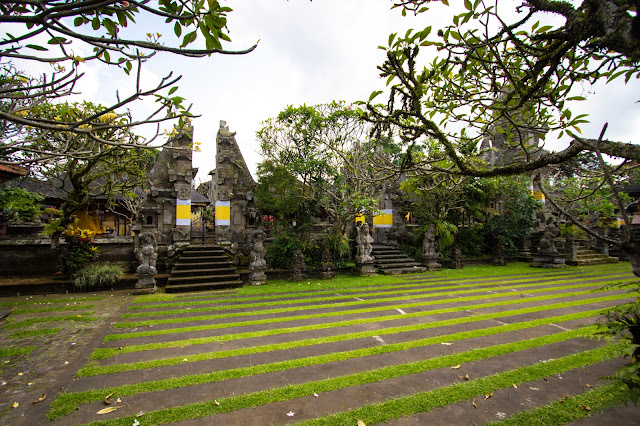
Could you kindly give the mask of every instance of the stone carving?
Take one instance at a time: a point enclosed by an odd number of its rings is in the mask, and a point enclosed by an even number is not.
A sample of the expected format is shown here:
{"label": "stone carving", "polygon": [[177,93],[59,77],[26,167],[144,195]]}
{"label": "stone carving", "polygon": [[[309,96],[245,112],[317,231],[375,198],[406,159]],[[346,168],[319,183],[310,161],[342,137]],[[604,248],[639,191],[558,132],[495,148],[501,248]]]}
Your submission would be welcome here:
{"label": "stone carving", "polygon": [[250,266],[252,270],[259,268],[266,268],[266,262],[264,258],[266,251],[263,244],[264,238],[264,231],[255,231],[252,235],[251,249],[250,254]]}
{"label": "stone carving", "polygon": [[331,257],[331,253],[328,248],[323,248],[320,269],[320,275],[321,279],[330,279],[335,277],[334,264]]}
{"label": "stone carving", "polygon": [[258,230],[251,233],[250,254],[250,265],[251,272],[249,278],[250,285],[259,285],[266,284],[267,280],[265,270],[266,272],[266,262],[264,258],[266,251],[263,244],[265,235],[263,231]]}
{"label": "stone carving", "polygon": [[306,278],[306,265],[304,261],[304,256],[301,250],[299,249],[295,251],[293,256],[292,269],[292,280],[297,281],[302,280]]}
{"label": "stone carving", "polygon": [[372,246],[373,238],[370,234],[369,224],[365,222],[357,225],[356,229],[357,233],[356,242],[357,246],[356,263],[361,264],[366,264],[373,263],[375,259],[371,256],[372,250]]}
{"label": "stone carving", "polygon": [[136,270],[138,280],[134,287],[150,293],[154,293],[156,289],[156,283],[154,277],[157,272],[156,268],[157,254],[157,244],[155,236],[153,232],[147,231],[140,234],[139,239],[139,247],[137,248],[136,255],[140,264]]}
{"label": "stone carving", "polygon": [[424,236],[423,241],[423,251],[422,255],[425,257],[434,257],[439,258],[439,255],[436,250],[436,246],[435,227],[431,224],[427,229]]}
{"label": "stone carving", "polygon": [[537,254],[533,257],[533,262],[529,265],[533,267],[556,268],[565,266],[566,259],[560,255],[555,244],[555,238],[559,235],[559,231],[556,225],[555,219],[552,215],[546,221],[544,233],[541,238]]}
{"label": "stone carving", "polygon": [[440,255],[437,253],[436,248],[435,225],[430,225],[425,232],[423,240],[423,252],[420,257],[420,262],[428,269],[426,270],[435,271],[440,270],[442,266],[438,261],[440,259]]}
{"label": "stone carving", "polygon": [[549,217],[546,222],[545,230],[540,240],[539,248],[537,253],[559,253],[555,245],[555,238],[559,235],[559,231],[555,223],[555,219],[553,217]]}
{"label": "stone carving", "polygon": [[455,269],[461,269],[465,266],[464,265],[462,258],[462,251],[459,245],[455,243],[452,249],[452,268]]}
{"label": "stone carving", "polygon": [[177,198],[179,199],[186,200],[190,198],[191,187],[187,184],[176,184],[175,186],[177,193]]}

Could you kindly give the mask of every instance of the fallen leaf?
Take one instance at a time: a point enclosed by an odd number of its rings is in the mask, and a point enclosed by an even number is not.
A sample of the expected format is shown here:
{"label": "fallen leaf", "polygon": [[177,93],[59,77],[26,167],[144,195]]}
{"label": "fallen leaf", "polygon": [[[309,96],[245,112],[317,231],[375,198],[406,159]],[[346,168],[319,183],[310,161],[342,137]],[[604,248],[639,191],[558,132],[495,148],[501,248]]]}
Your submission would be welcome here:
{"label": "fallen leaf", "polygon": [[121,406],[115,406],[109,407],[102,409],[95,413],[99,415],[106,414],[110,413],[120,408],[124,407],[124,405],[119,405]]}
{"label": "fallen leaf", "polygon": [[446,342],[441,342],[441,345],[450,346],[452,345],[452,343]]}
{"label": "fallen leaf", "polygon": [[475,407],[473,408],[478,408],[477,404],[476,403],[476,399],[474,399],[472,403],[472,405]]}
{"label": "fallen leaf", "polygon": [[104,402],[106,405],[110,405],[112,403],[109,401],[110,397],[115,393],[113,392],[109,394],[104,398]]}
{"label": "fallen leaf", "polygon": [[123,347],[118,347],[118,350],[121,351],[123,350]]}
{"label": "fallen leaf", "polygon": [[586,411],[590,411],[592,409],[587,405],[580,405],[580,408]]}
{"label": "fallen leaf", "polygon": [[135,416],[138,417],[142,417],[145,413],[142,411],[141,411]]}
{"label": "fallen leaf", "polygon": [[41,397],[32,402],[32,404],[35,404],[41,402],[46,399],[46,394],[43,394]]}
{"label": "fallen leaf", "polygon": [[485,400],[488,399],[493,396],[493,393],[491,392],[489,392],[485,394]]}
{"label": "fallen leaf", "polygon": [[10,363],[10,360],[6,360],[5,359],[4,364],[6,364]]}
{"label": "fallen leaf", "polygon": [[469,380],[470,378],[468,372],[467,374],[463,376],[459,375],[459,379],[460,378],[464,380]]}
{"label": "fallen leaf", "polygon": [[357,419],[357,426],[367,426],[366,423],[365,423],[361,420]]}
{"label": "fallen leaf", "polygon": [[120,398],[117,398],[116,403],[121,403],[122,402]]}
{"label": "fallen leaf", "polygon": [[459,364],[455,366],[450,367],[452,368],[450,369],[457,369],[461,368],[461,365]]}
{"label": "fallen leaf", "polygon": [[511,385],[516,389],[518,388],[516,384],[515,383]]}
{"label": "fallen leaf", "polygon": [[585,387],[588,388],[592,388],[592,384],[591,386],[588,382],[586,385],[585,383]]}

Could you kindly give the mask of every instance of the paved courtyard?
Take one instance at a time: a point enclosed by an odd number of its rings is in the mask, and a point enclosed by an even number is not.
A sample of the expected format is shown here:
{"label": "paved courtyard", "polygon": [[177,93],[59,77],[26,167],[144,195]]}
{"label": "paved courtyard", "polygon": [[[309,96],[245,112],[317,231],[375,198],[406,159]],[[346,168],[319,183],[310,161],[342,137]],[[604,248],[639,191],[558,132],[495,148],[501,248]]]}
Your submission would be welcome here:
{"label": "paved courtyard", "polygon": [[601,378],[624,363],[606,342],[586,338],[602,310],[632,298],[620,290],[593,292],[605,284],[635,280],[628,264],[546,270],[506,267],[478,268],[477,277],[467,270],[346,281],[342,286],[317,280],[214,293],[131,296],[125,291],[0,298],[0,308],[12,311],[2,324],[0,408],[2,424],[141,424],[274,425],[287,424],[368,425],[483,424],[512,419],[513,424],[538,424],[565,423],[548,417],[550,404],[561,404],[579,424],[637,424],[640,412],[634,407],[608,409],[600,414],[599,407],[614,393]]}

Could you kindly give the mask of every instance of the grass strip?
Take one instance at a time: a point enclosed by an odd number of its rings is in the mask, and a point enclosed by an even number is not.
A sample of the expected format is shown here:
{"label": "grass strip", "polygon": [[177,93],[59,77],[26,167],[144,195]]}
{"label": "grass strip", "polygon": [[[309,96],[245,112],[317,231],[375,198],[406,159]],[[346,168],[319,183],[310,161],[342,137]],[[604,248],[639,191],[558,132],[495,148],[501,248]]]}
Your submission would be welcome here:
{"label": "grass strip", "polygon": [[[528,279],[494,282],[490,288],[477,288],[469,291],[468,287],[475,287],[480,284],[476,282],[463,284],[434,287],[426,287],[422,284],[416,284],[399,289],[395,286],[388,286],[395,291],[386,291],[371,293],[363,293],[361,289],[351,290],[356,293],[349,295],[339,294],[335,296],[336,292],[320,292],[316,294],[333,294],[333,296],[321,297],[306,297],[315,293],[304,293],[305,298],[297,298],[289,300],[281,300],[253,303],[246,303],[227,305],[218,305],[199,308],[165,310],[151,313],[145,312],[134,314],[125,314],[122,318],[129,318],[153,315],[167,315],[194,312],[209,311],[213,309],[218,310],[242,309],[249,307],[255,307],[313,302],[313,303],[340,300],[346,297],[365,297],[384,296],[396,293],[418,293],[437,290],[446,290],[445,292],[428,294],[423,297],[433,297],[445,294],[456,294],[472,292],[479,292],[494,289],[502,289],[504,285],[526,281],[527,283],[509,287],[514,288],[536,287],[550,285],[551,280],[547,280],[543,283],[537,284],[538,280]],[[174,307],[177,303],[165,303],[152,305],[130,305],[129,310],[144,310],[161,308]],[[212,301],[179,302],[180,306],[188,306],[211,305],[221,302],[217,300]],[[247,300],[262,300],[272,298],[282,298],[278,296],[266,296],[252,299],[230,299],[224,300],[225,303],[238,301],[243,302]],[[584,282],[585,277],[577,277],[572,279],[565,280],[561,283],[568,283],[578,281]],[[610,279],[618,279],[628,274],[617,274],[615,275],[600,275]],[[397,296],[392,299],[415,298],[412,294],[406,296]],[[361,303],[371,303],[372,299],[358,302]],[[376,299],[372,301],[382,301],[387,299]],[[462,289],[458,291],[450,291],[457,288]],[[406,287],[420,287],[415,289]]]}
{"label": "grass strip", "polygon": [[76,315],[58,316],[51,316],[36,318],[32,318],[20,321],[16,321],[11,323],[5,324],[4,328],[7,329],[20,328],[39,323],[43,323],[61,321],[67,321],[88,322],[96,320],[96,317],[92,316],[93,312],[84,312],[81,314]]}
{"label": "grass strip", "polygon": [[[224,342],[261,337],[303,332],[303,331],[320,330],[331,328],[346,327],[377,322],[419,317],[491,307],[502,306],[522,303],[522,300],[507,300],[500,302],[485,303],[478,305],[458,306],[408,314],[398,314],[375,318],[365,318],[293,327],[271,329],[231,334],[226,334],[165,342],[123,346],[118,348],[96,348],[91,355],[91,359],[104,359],[118,354],[195,345],[200,345],[217,342]],[[427,323],[407,326],[402,326],[380,329],[378,333],[372,332],[371,336],[379,334],[401,333],[407,331],[419,330],[431,327]],[[564,297],[589,294],[585,292],[564,293],[560,295],[554,295],[529,298],[526,303]],[[586,299],[596,301],[615,300],[627,297],[626,295],[615,295],[602,298]],[[505,316],[505,313],[493,313],[494,317]],[[524,308],[525,309],[535,309],[531,312],[537,312],[540,307]],[[478,315],[470,318],[479,318],[485,315]],[[350,335],[358,335],[361,333],[351,333]],[[437,321],[430,324],[441,323]]]}
{"label": "grass strip", "polygon": [[[301,339],[296,342],[302,345],[306,345],[335,342],[382,335],[427,329],[442,326],[466,323],[501,317],[548,310],[618,299],[625,298],[625,295],[615,295],[588,299],[570,302],[565,302],[547,305],[540,307],[538,306],[513,310],[438,321],[433,321],[426,323],[392,327],[360,332],[356,332],[319,338]],[[353,322],[355,320],[336,323],[296,327],[281,329],[266,330],[258,332],[243,333],[182,340],[167,342],[125,346],[121,348],[95,348],[90,359],[105,359],[119,354],[159,349],[211,343],[216,342],[236,340],[253,337],[274,335],[325,328],[331,328],[338,324]],[[459,308],[450,308],[441,311],[448,312]],[[506,304],[501,301],[497,304]]]}
{"label": "grass strip", "polygon": [[24,347],[18,347],[0,348],[0,357],[21,356],[27,356],[37,347],[33,346],[26,346]]}
{"label": "grass strip", "polygon": [[[80,405],[103,399],[105,395],[113,393],[118,396],[129,396],[140,393],[166,390],[268,373],[340,361],[370,355],[374,353],[386,353],[390,350],[378,351],[365,350],[350,351],[310,357],[254,366],[238,368],[216,372],[178,377],[83,392],[61,394],[50,406],[50,416],[56,420],[76,410]],[[388,378],[403,376],[438,368],[455,365],[541,346],[591,334],[597,327],[593,326],[585,328],[567,331],[516,342],[474,349],[466,352],[442,356],[410,363],[380,368],[369,373],[380,370],[381,374]],[[460,336],[454,337],[453,341],[468,338]],[[430,340],[438,340],[441,338],[434,338]],[[457,333],[461,335],[466,333]]]}
{"label": "grass strip", "polygon": [[[610,383],[599,387],[591,389],[581,394],[564,398],[547,405],[519,413],[507,419],[488,423],[488,425],[497,426],[505,426],[510,425],[523,426],[556,425],[564,425],[611,407],[612,404],[623,402],[628,394],[628,389],[618,384]],[[590,410],[584,409],[587,405]]]}
{"label": "grass strip", "polygon": [[[612,358],[619,354],[621,348],[617,345],[608,345],[599,348],[545,362],[535,364],[434,390],[363,407],[352,411],[314,420],[310,424],[345,425],[357,423],[356,417],[370,424],[416,412],[427,411],[433,408],[503,388],[581,367]],[[314,392],[321,393],[393,378],[393,374],[405,375],[407,364],[312,382],[291,385],[220,399],[218,406],[213,400],[157,410],[145,414],[145,423],[156,424],[184,421],[247,408],[262,406],[272,403],[285,401],[312,395]],[[127,425],[133,422],[135,415],[121,418],[90,424]],[[416,365],[412,374],[421,372],[420,367]],[[432,369],[427,359],[423,368]],[[377,418],[372,419],[373,413],[377,414]]]}
{"label": "grass strip", "polygon": [[37,308],[33,308],[35,307],[17,309],[13,310],[12,314],[42,313],[45,312],[71,311],[75,311],[79,310],[90,309],[94,307],[93,303],[92,304],[84,305],[60,306],[52,306]]}
{"label": "grass strip", "polygon": [[[314,280],[310,284],[300,283],[296,284],[283,280],[271,280],[268,286],[261,286],[257,288],[245,286],[237,290],[236,295],[250,296],[257,295],[275,294],[279,297],[286,293],[305,291],[315,292],[319,290],[330,292],[341,291],[345,292],[350,291],[353,287],[369,289],[375,289],[383,286],[392,287],[406,283],[411,283],[411,279],[422,279],[431,283],[454,281],[459,279],[470,280],[485,280],[505,278],[516,276],[544,276],[591,274],[598,273],[604,270],[630,270],[629,262],[622,262],[614,265],[602,265],[578,267],[570,270],[546,271],[532,270],[528,263],[514,263],[507,266],[495,267],[487,265],[471,265],[459,270],[446,270],[421,274],[413,274],[404,276],[403,283],[398,283],[399,277],[380,275],[369,277],[356,277],[349,275],[340,275],[333,279],[324,281]],[[191,295],[156,293],[157,294],[137,296],[133,303],[138,304],[206,298],[210,295],[195,294]],[[495,275],[496,271],[503,272]]]}
{"label": "grass strip", "polygon": [[[426,338],[393,344],[353,350],[344,352],[351,354],[359,354],[356,356],[366,356],[415,348],[439,343],[479,337],[517,330],[596,316],[602,313],[601,309],[538,319],[486,328]],[[76,373],[76,377],[91,376],[160,367],[184,363],[184,357],[173,357],[169,358],[104,366],[92,365],[85,366]],[[229,350],[194,354],[187,357],[187,362],[194,362],[275,351],[301,347],[295,342],[282,343]]]}
{"label": "grass strip", "polygon": [[[105,342],[134,338],[198,331],[267,324],[281,323],[309,319],[338,317],[363,313],[368,313],[427,306],[436,304],[440,305],[486,299],[487,295],[473,296],[452,299],[404,304],[335,312],[329,312],[307,315],[303,315],[281,318],[269,318],[265,319],[217,324],[213,324],[157,330],[151,330],[107,335],[104,339]],[[471,310],[471,306],[454,308],[444,308],[436,310],[390,315],[365,319],[357,319],[348,321],[378,322],[410,318],[443,313],[456,310]],[[582,287],[582,283],[574,286],[567,286],[545,290],[549,291]],[[498,297],[515,296],[514,293],[503,293]],[[572,293],[563,293],[560,297],[567,295],[577,295]],[[473,305],[474,309],[478,307],[488,307],[481,305]],[[165,324],[165,322],[154,322],[150,324]],[[591,293],[591,291],[579,292],[585,294]],[[153,322],[162,320],[149,320]],[[541,289],[534,292],[542,292]],[[150,325],[148,321],[145,325]]]}
{"label": "grass strip", "polygon": [[95,301],[105,299],[102,297],[95,296],[93,297],[73,298],[52,299],[45,301],[37,302],[39,301],[28,300],[0,301],[0,306],[13,306],[36,305],[44,305],[62,303],[76,302],[81,301]]}
{"label": "grass strip", "polygon": [[357,418],[368,424],[381,423],[389,420],[408,416],[416,413],[427,412],[439,407],[469,399],[508,387],[540,379],[549,376],[611,359],[619,355],[621,346],[614,344],[560,358],[522,367],[488,376],[424,392],[420,392],[409,396],[391,399],[381,403],[367,405],[354,410],[338,413],[324,417],[305,421],[297,424],[306,426],[315,425],[357,424]]}
{"label": "grass strip", "polygon": [[28,330],[18,331],[13,333],[8,336],[11,338],[16,338],[31,337],[49,335],[57,334],[62,328],[43,328],[45,329],[33,330]]}

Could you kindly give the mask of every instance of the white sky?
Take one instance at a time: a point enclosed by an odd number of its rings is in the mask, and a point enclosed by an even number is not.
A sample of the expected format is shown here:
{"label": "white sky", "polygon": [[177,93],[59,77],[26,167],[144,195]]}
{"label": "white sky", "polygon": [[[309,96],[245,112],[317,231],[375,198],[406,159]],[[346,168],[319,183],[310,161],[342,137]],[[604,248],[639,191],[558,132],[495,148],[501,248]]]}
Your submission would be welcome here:
{"label": "white sky", "polygon": [[[259,145],[255,137],[262,121],[275,116],[288,105],[312,105],[338,100],[350,102],[367,99],[373,90],[384,88],[384,80],[379,78],[377,67],[384,60],[384,52],[376,47],[386,44],[390,32],[405,32],[407,28],[423,28],[431,24],[436,29],[451,23],[450,9],[440,5],[432,6],[430,11],[419,16],[402,17],[399,9],[390,10],[392,2],[388,0],[289,0],[261,0],[257,1],[222,1],[234,9],[227,18],[233,42],[224,46],[228,49],[245,49],[260,40],[258,48],[252,53],[241,56],[215,55],[209,58],[190,59],[168,54],[157,55],[144,66],[143,83],[151,85],[170,71],[183,76],[178,94],[193,104],[193,112],[202,116],[194,120],[195,140],[201,142],[202,153],[194,153],[194,166],[199,168],[198,180],[207,179],[207,173],[215,167],[215,137],[221,120],[225,120],[231,131],[237,132],[236,139],[255,177],[255,166],[260,160],[258,153]],[[573,113],[590,112],[592,124],[582,126],[583,136],[596,138],[605,121],[609,122],[608,139],[639,143],[633,126],[640,121],[640,83],[636,80],[625,86],[622,79],[590,93],[589,100],[576,105]],[[121,71],[91,63],[82,66],[86,74],[77,89],[83,93],[79,98],[94,100],[107,105],[114,102],[114,90],[119,89],[123,96],[131,82]],[[138,21],[134,32],[162,32],[167,44],[171,44],[172,26]],[[548,138],[548,145],[558,149],[562,146]],[[514,0],[512,9],[520,2]]]}

